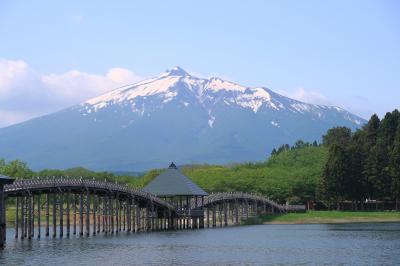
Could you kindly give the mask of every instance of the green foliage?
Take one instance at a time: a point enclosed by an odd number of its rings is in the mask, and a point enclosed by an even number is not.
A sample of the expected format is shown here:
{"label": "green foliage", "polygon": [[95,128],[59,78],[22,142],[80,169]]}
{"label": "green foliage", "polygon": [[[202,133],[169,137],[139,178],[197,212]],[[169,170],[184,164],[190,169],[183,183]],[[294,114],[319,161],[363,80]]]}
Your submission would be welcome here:
{"label": "green foliage", "polygon": [[347,200],[364,202],[365,199],[386,200],[399,200],[400,194],[400,114],[396,109],[391,113],[387,113],[382,121],[374,114],[367,124],[360,130],[352,134],[349,128],[331,128],[323,138],[324,145],[329,148],[329,155],[327,163],[325,164],[323,174],[319,184],[319,191],[320,198],[325,200],[329,207],[335,201],[339,209],[339,201]]}
{"label": "green foliage", "polygon": [[326,160],[327,154],[327,148],[310,145],[299,145],[299,146],[283,150],[272,156],[264,163],[250,163],[238,164],[230,167],[226,166],[212,166],[206,165],[185,167],[181,168],[183,172],[208,192],[235,191],[239,191],[253,193],[260,193],[280,202],[293,201],[304,203],[307,201],[315,199],[315,190],[316,184]]}
{"label": "green foliage", "polygon": [[0,173],[7,176],[12,177],[29,178],[33,176],[33,171],[29,169],[26,163],[19,160],[14,160],[7,163],[2,159],[0,159]]}
{"label": "green foliage", "polygon": [[[283,145],[284,149],[269,158],[266,162],[237,164],[229,166],[209,165],[200,165],[184,166],[180,169],[197,184],[210,193],[215,192],[221,192],[238,191],[252,193],[259,193],[281,202],[289,201],[293,203],[304,203],[307,201],[315,199],[315,189],[318,179],[321,175],[322,167],[325,163],[327,156],[327,148],[299,141],[292,148],[288,145]],[[155,169],[148,172],[143,176],[139,177],[125,176],[117,176],[111,173],[105,172],[94,172],[81,167],[64,170],[58,170],[46,169],[35,173],[26,167],[25,163],[18,161],[13,161],[7,164],[4,160],[0,160],[0,173],[19,178],[30,178],[36,176],[44,177],[83,178],[92,178],[99,180],[116,181],[120,183],[125,183],[131,186],[141,188],[145,186],[163,171],[163,169]],[[11,172],[10,169],[17,169]]]}

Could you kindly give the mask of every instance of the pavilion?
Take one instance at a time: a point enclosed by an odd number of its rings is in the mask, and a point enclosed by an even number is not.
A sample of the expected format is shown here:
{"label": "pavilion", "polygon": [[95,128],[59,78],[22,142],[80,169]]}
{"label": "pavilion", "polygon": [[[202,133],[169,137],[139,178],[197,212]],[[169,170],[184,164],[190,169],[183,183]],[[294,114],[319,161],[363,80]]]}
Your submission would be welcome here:
{"label": "pavilion", "polygon": [[174,205],[182,218],[181,224],[178,226],[185,227],[191,227],[195,228],[198,224],[200,228],[204,226],[204,213],[203,209],[199,203],[199,199],[203,204],[204,197],[209,194],[192,181],[179,170],[176,165],[172,162],[169,167],[146,186],[143,189],[143,190],[166,200]]}

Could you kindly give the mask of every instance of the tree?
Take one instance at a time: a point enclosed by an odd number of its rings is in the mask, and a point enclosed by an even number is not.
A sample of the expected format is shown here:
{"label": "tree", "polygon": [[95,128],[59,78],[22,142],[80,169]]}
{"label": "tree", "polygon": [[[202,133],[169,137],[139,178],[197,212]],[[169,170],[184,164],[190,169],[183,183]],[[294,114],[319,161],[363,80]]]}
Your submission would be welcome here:
{"label": "tree", "polygon": [[0,173],[1,173],[8,176],[16,178],[31,178],[34,174],[32,170],[28,168],[26,163],[19,160],[13,160],[8,163],[0,162]]}
{"label": "tree", "polygon": [[[354,203],[354,201],[360,201],[363,210],[363,202],[368,196],[368,183],[364,173],[364,167],[366,159],[365,142],[365,131],[359,130],[353,134],[351,143],[348,148],[348,152],[351,166],[349,171],[349,175],[347,178],[345,183],[346,187],[346,197]],[[354,207],[354,204],[351,206]]]}
{"label": "tree", "polygon": [[351,141],[351,129],[346,127],[335,127],[333,128],[328,130],[326,135],[323,136],[323,143],[326,147],[330,147],[335,144],[336,145],[338,145],[342,147],[346,147]]}
{"label": "tree", "polygon": [[390,164],[389,169],[390,167],[391,183],[391,193],[394,200],[395,198],[396,204],[396,210],[399,210],[400,188],[400,122],[397,127],[396,135],[394,141],[393,148],[391,152]]}
{"label": "tree", "polygon": [[319,196],[327,202],[328,206],[332,205],[332,203],[336,203],[337,210],[340,210],[340,203],[344,198],[346,194],[346,184],[345,179],[349,176],[351,167],[349,157],[345,149],[341,146],[336,144],[332,144],[330,148],[329,153],[328,159],[324,167],[323,173],[319,187]]}

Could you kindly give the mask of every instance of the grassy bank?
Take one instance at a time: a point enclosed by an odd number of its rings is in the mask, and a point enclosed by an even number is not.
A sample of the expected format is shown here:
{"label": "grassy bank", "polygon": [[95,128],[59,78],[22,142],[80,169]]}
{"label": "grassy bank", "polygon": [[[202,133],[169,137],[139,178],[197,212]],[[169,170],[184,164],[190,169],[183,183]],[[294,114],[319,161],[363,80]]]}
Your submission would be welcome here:
{"label": "grassy bank", "polygon": [[283,214],[267,215],[260,217],[259,221],[265,224],[301,224],[324,223],[344,223],[367,222],[400,222],[400,212],[374,212],[340,211],[308,211],[304,213],[293,213]]}

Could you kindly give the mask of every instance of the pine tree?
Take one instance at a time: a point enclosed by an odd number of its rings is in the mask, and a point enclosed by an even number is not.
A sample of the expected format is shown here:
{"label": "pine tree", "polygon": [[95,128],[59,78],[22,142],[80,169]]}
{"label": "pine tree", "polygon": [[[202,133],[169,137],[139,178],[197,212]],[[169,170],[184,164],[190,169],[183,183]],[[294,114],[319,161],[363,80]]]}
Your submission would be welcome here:
{"label": "pine tree", "polygon": [[336,203],[336,208],[340,211],[340,205],[341,201],[345,198],[346,190],[346,184],[345,179],[349,176],[350,172],[350,163],[349,157],[344,148],[336,144],[334,144],[330,147],[328,160],[324,168],[323,174],[320,185],[319,190],[319,195],[327,202],[329,206],[333,203]]}
{"label": "pine tree", "polygon": [[367,193],[369,199],[376,198],[376,192],[374,188],[374,183],[378,178],[379,173],[378,166],[376,150],[376,144],[378,135],[378,131],[380,126],[380,121],[377,115],[373,114],[367,124],[363,128],[365,141],[364,139],[364,151],[366,152],[365,156],[366,156],[364,165],[364,169],[363,173],[367,180],[366,185]]}
{"label": "pine tree", "polygon": [[341,146],[341,147],[345,147],[350,144],[351,140],[351,129],[346,127],[335,127],[333,128],[328,130],[326,135],[323,136],[323,144],[328,147],[329,147],[335,144]]}
{"label": "pine tree", "polygon": [[390,164],[391,186],[391,194],[393,199],[395,199],[396,203],[396,210],[399,210],[400,206],[399,207],[400,193],[400,123],[398,123],[396,134],[393,145],[393,148],[391,152]]}

